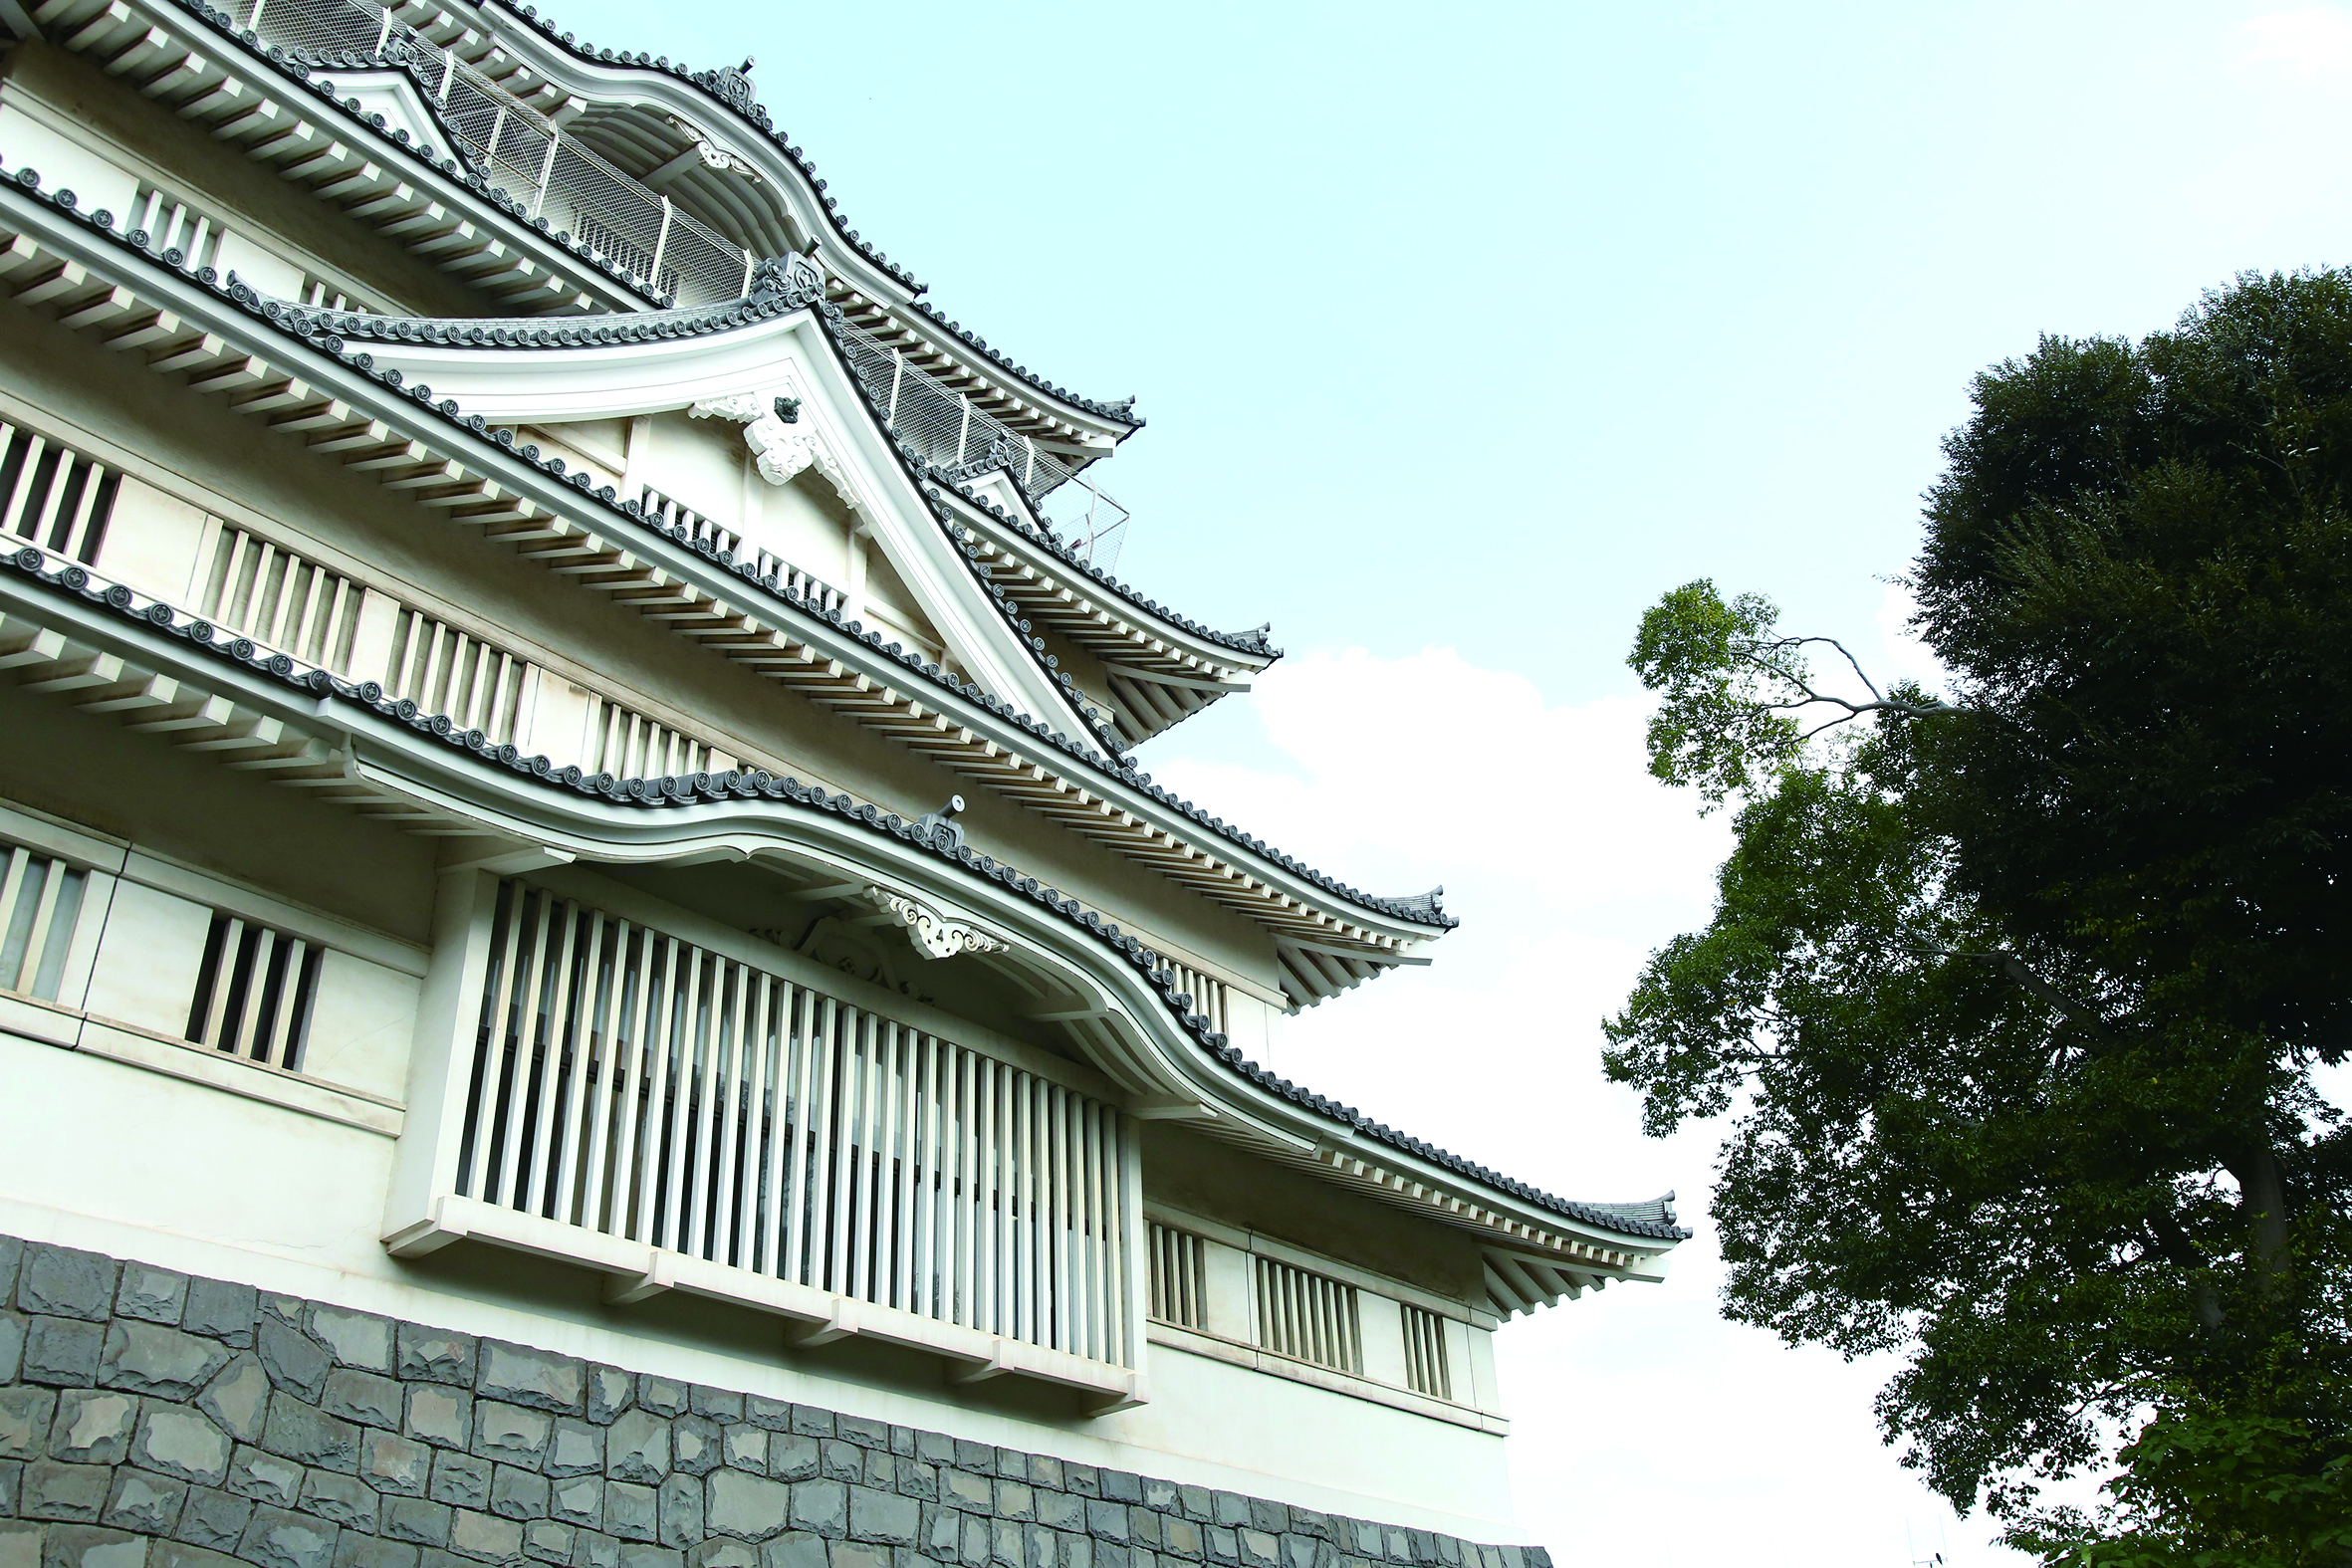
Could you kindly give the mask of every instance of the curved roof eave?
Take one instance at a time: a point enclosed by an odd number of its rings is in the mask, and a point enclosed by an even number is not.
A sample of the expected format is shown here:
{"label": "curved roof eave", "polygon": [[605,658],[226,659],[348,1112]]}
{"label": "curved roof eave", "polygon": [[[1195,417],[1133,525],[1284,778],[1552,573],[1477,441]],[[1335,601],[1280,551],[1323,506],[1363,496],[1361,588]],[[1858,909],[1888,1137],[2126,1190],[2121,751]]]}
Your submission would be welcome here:
{"label": "curved roof eave", "polygon": [[1088,398],[1023,365],[918,300],[927,287],[852,230],[806,154],[773,124],[765,108],[751,98],[747,83],[739,95],[725,91],[735,73],[697,72],[663,57],[595,48],[560,31],[531,4],[508,0],[476,0],[480,11],[494,6],[527,25],[521,33],[500,35],[528,55],[534,70],[581,93],[603,86],[613,99],[657,100],[677,110],[724,113],[747,134],[749,145],[738,150],[761,161],[770,180],[788,180],[803,192],[805,210],[794,214],[805,230],[831,239],[826,258],[852,285],[913,312],[960,342],[988,366],[972,365],[975,374],[1007,374],[1066,417],[1101,426],[1116,440],[1145,424],[1133,411],[1133,401]]}
{"label": "curved roof eave", "polygon": [[1610,1232],[1672,1244],[1691,1233],[1672,1223],[1665,1200],[1651,1205],[1597,1205],[1559,1198],[1364,1117],[1352,1108],[1276,1076],[1243,1055],[1188,1007],[1172,966],[1139,940],[1017,867],[971,850],[952,826],[910,821],[861,801],[761,772],[625,781],[550,767],[545,757],[530,758],[407,702],[390,699],[371,683],[348,683],[327,669],[239,638],[223,644],[212,625],[118,582],[98,587],[89,569],[28,545],[0,558],[17,589],[35,587],[103,625],[106,641],[145,646],[168,636],[176,659],[206,664],[270,692],[298,724],[400,739],[405,750],[470,770],[473,779],[532,796],[558,812],[574,800],[576,821],[595,812],[703,813],[744,827],[775,811],[823,811],[976,889],[986,883],[992,903],[1016,897],[1076,933],[1119,968],[1147,981],[1162,1025],[1172,1019],[1187,1045],[1218,1064],[1233,1083],[1287,1103],[1321,1128],[1388,1148],[1529,1208]]}

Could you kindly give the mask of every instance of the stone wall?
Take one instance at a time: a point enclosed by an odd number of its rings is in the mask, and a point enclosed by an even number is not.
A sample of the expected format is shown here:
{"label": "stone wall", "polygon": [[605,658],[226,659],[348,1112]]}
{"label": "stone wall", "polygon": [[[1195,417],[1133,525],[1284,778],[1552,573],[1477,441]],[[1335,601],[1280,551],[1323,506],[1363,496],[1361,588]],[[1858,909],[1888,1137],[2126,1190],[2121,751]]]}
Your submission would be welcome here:
{"label": "stone wall", "polygon": [[592,1568],[1551,1568],[1541,1549],[1488,1546],[1052,1458],[650,1375],[54,1246],[0,1237],[0,1568],[470,1568],[481,1563]]}

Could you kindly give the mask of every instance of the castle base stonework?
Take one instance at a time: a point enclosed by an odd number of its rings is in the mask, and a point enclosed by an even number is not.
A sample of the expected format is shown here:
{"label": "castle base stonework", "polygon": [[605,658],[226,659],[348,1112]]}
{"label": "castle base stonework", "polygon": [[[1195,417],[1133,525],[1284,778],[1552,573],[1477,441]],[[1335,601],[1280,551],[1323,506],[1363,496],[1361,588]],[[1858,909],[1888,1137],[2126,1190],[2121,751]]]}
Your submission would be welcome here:
{"label": "castle base stonework", "polygon": [[0,1236],[0,1568],[446,1568],[537,1563],[562,1568],[1552,1568],[1542,1548],[1486,1545],[1000,1448],[680,1381],[57,1246]]}

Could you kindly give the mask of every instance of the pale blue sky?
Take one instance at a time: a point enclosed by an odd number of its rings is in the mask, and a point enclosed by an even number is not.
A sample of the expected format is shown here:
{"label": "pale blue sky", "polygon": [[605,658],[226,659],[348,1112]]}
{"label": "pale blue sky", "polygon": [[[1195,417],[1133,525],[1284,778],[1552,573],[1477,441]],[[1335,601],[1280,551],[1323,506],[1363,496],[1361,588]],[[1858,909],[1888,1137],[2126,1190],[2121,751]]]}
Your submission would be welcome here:
{"label": "pale blue sky", "polygon": [[1149,424],[1099,476],[1136,515],[1119,571],[1203,621],[1240,629],[1269,619],[1293,657],[1253,700],[1226,703],[1143,750],[1160,777],[1359,884],[1407,892],[1443,879],[1464,922],[1436,963],[1309,1013],[1282,1048],[1280,1070],[1552,1190],[1605,1200],[1678,1188],[1700,1232],[1656,1291],[1614,1290],[1508,1329],[1504,1344],[1521,1515],[1564,1560],[1902,1566],[1941,1546],[1955,1563],[1997,1563],[1980,1520],[1955,1523],[1877,1444],[1868,1403],[1887,1366],[1847,1367],[1714,1317],[1720,1266],[1704,1206],[1717,1129],[1642,1141],[1630,1098],[1598,1081],[1597,1030],[1649,949],[1705,918],[1723,831],[1644,780],[1624,650],[1645,604],[1695,574],[1774,594],[1805,627],[1876,639],[1887,591],[1917,543],[1917,506],[1976,371],[2052,334],[2145,334],[2238,271],[2352,261],[2352,159],[2345,156],[2352,12],[2287,4],[1583,6],[1192,5],[1048,11],[971,5],[694,6],[560,0],[555,15],[590,42],[720,65],[756,53],[760,94],[866,235],[933,287],[933,303],[1017,358],[1092,396],[1138,395]]}

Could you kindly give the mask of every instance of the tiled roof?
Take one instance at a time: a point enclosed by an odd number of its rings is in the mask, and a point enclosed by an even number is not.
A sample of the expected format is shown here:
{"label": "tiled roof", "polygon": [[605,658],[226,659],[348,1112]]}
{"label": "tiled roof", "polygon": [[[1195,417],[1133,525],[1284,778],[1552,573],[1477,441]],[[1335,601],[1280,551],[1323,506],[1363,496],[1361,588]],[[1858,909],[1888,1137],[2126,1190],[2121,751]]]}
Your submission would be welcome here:
{"label": "tiled roof", "polygon": [[413,700],[388,698],[376,682],[352,683],[282,652],[267,652],[243,636],[224,639],[209,621],[184,617],[171,606],[118,583],[98,588],[86,568],[68,561],[52,567],[43,550],[28,546],[0,558],[13,570],[90,604],[101,605],[150,634],[169,635],[204,653],[302,692],[409,728],[476,762],[569,794],[654,811],[755,798],[833,813],[1027,897],[1100,943],[1144,974],[1193,1039],[1237,1077],[1353,1133],[1407,1153],[1539,1209],[1622,1234],[1673,1241],[1691,1233],[1674,1224],[1670,1198],[1634,1205],[1591,1204],[1562,1199],[1371,1120],[1353,1109],[1275,1075],[1242,1055],[1177,987],[1175,971],[1157,952],[1058,891],[1007,863],[970,849],[951,826],[935,826],[764,771],[625,779],[553,766],[545,756],[524,757],[512,744],[493,744],[481,730],[460,730],[447,715],[427,714]]}
{"label": "tiled roof", "polygon": [[[698,71],[663,57],[598,48],[580,41],[540,15],[533,5],[515,0],[493,0],[557,46],[587,63],[659,72],[700,90],[714,107],[724,110],[763,136],[797,168],[820,194],[828,222],[843,241],[912,291],[920,292],[924,286],[847,226],[836,198],[827,192],[827,181],[817,176],[813,162],[774,125],[766,108],[754,100],[740,72]],[[994,364],[1061,401],[1137,429],[1145,422],[1132,411],[1133,398],[1113,401],[1091,399],[1055,383],[993,347],[983,339],[918,301],[910,301],[913,310]]]}

